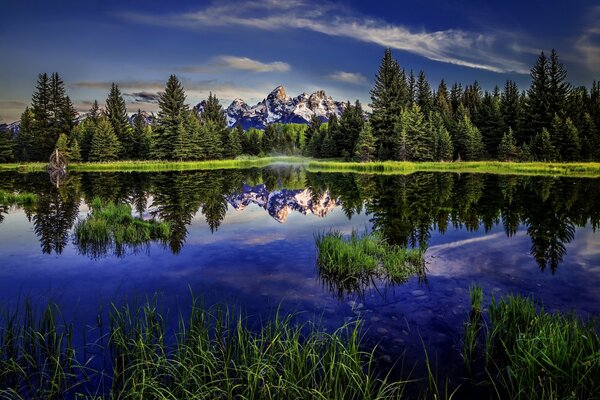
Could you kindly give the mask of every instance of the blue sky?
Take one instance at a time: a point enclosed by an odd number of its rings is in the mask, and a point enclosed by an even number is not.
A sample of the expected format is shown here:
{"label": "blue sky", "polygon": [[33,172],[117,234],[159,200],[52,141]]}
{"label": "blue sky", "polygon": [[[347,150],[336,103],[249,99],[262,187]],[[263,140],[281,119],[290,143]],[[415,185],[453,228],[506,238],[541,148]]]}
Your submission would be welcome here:
{"label": "blue sky", "polygon": [[369,90],[385,47],[391,47],[400,64],[407,69],[424,70],[434,89],[443,77],[448,82],[471,83],[477,79],[486,90],[513,78],[525,89],[529,82],[528,71],[540,51],[556,48],[574,84],[590,86],[600,75],[600,2],[572,0],[567,3],[551,0],[486,2],[459,0],[388,1],[315,1],[311,0],[207,1],[58,0],[53,2],[24,1],[5,1],[0,2],[0,51],[4,58],[0,66],[0,122],[14,122],[30,100],[38,73],[58,71],[67,84],[67,90],[79,110],[86,110],[95,98],[104,103],[110,82],[117,82],[126,96],[129,111],[157,109],[154,99],[172,72],[184,82],[190,105],[196,103],[213,91],[226,105],[237,96],[254,105],[277,85],[283,84],[291,95],[323,89],[336,99],[369,101]]}

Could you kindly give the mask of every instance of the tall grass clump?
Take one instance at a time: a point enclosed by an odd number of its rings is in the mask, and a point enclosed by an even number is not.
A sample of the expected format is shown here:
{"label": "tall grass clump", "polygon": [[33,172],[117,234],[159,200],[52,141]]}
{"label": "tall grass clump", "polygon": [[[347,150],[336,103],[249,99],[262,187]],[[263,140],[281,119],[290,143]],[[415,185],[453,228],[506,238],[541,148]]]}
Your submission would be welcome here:
{"label": "tall grass clump", "polygon": [[117,255],[122,255],[127,246],[135,248],[155,240],[166,241],[170,234],[170,226],[166,223],[153,220],[146,221],[132,216],[132,210],[130,205],[110,202],[103,204],[99,198],[95,198],[91,205],[92,211],[86,219],[78,221],[75,227],[75,233],[76,243],[82,253],[94,256],[99,256],[107,253],[113,247]]}
{"label": "tall grass clump", "polygon": [[357,231],[353,231],[347,239],[341,232],[332,231],[327,233],[316,233],[315,238],[317,249],[317,264],[319,272],[324,279],[337,288],[339,292],[353,292],[361,289],[375,278],[380,278],[388,280],[393,283],[405,282],[409,277],[416,275],[422,276],[425,272],[424,249],[412,249],[388,244],[379,233],[359,235]]}
{"label": "tall grass clump", "polygon": [[189,318],[180,317],[179,326],[174,332],[167,330],[164,315],[153,300],[140,307],[112,306],[109,316],[110,328],[105,349],[96,353],[107,357],[106,368],[93,370],[77,362],[67,334],[59,334],[52,322],[60,313],[56,308],[49,309],[48,315],[40,319],[29,316],[23,320],[8,319],[1,326],[0,398],[18,398],[171,399],[395,399],[401,397],[405,382],[391,381],[376,373],[374,353],[361,350],[360,323],[345,326],[330,334],[312,324],[298,325],[293,322],[294,315],[278,316],[257,329],[250,329],[241,315],[233,315],[224,307],[205,308],[194,300]]}
{"label": "tall grass clump", "polygon": [[463,358],[466,371],[469,376],[472,374],[472,364],[476,356],[477,345],[478,345],[483,325],[482,309],[483,297],[483,291],[481,287],[473,284],[469,289],[471,308],[468,321],[465,322],[463,349]]}
{"label": "tall grass clump", "polygon": [[0,205],[8,206],[13,205],[31,205],[36,203],[38,199],[37,195],[33,193],[23,192],[18,193],[8,192],[0,189]]}
{"label": "tall grass clump", "polygon": [[73,337],[73,327],[62,320],[58,307],[50,303],[41,313],[37,313],[28,300],[22,309],[13,311],[3,310],[0,319],[0,399],[61,399],[78,385],[77,378],[81,365],[77,362],[75,349],[72,341]]}
{"label": "tall grass clump", "polygon": [[[497,300],[493,297],[489,309],[489,325],[483,335],[485,340],[484,359],[485,373],[498,396],[502,398],[521,399],[600,399],[600,341],[597,322],[584,323],[574,315],[557,314],[547,313],[543,308],[539,308],[531,298],[525,298],[517,295],[504,297]],[[482,302],[479,292],[472,293],[473,313],[477,314]],[[465,344],[469,343],[468,335]]]}

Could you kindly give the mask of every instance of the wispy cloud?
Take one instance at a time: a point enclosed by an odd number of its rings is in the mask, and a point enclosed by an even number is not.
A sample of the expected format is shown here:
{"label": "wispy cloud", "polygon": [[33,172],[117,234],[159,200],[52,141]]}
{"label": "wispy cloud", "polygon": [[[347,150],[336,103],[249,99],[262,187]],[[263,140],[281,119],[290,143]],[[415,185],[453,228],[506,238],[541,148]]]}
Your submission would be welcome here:
{"label": "wispy cloud", "polygon": [[180,68],[181,71],[188,72],[207,72],[212,73],[221,71],[224,69],[229,69],[247,71],[259,73],[270,72],[288,72],[292,67],[287,63],[280,61],[266,62],[262,62],[251,58],[227,55],[222,55],[212,58],[206,65],[192,66],[188,66]]}
{"label": "wispy cloud", "polygon": [[356,84],[361,85],[367,83],[367,78],[360,73],[340,71],[337,71],[329,75],[330,79],[346,83]]}
{"label": "wispy cloud", "polygon": [[600,6],[594,6],[588,14],[590,22],[576,40],[575,47],[579,53],[580,57],[579,59],[585,64],[590,71],[596,71],[600,65],[600,28],[598,25],[598,21],[600,18]]}
{"label": "wispy cloud", "polygon": [[290,29],[304,29],[332,36],[346,37],[395,49],[414,53],[435,61],[496,72],[509,72],[528,73],[528,67],[514,57],[502,55],[507,53],[515,53],[496,34],[464,31],[459,29],[451,29],[435,31],[413,31],[404,26],[391,24],[379,19],[359,15],[332,3],[309,4],[308,0],[298,0],[290,2],[275,0],[258,2],[214,3],[196,12],[160,16],[138,13],[126,13],[120,15],[130,21],[192,29],[201,29],[218,26],[223,27],[239,26],[255,29],[274,31]]}
{"label": "wispy cloud", "polygon": [[128,96],[128,97],[132,98],[134,103],[158,103],[160,96],[160,94],[155,92],[139,91],[141,92],[125,93],[124,92],[124,96]]}
{"label": "wispy cloud", "polygon": [[26,102],[18,100],[0,100],[0,123],[11,123],[19,119],[21,114],[28,105]]}

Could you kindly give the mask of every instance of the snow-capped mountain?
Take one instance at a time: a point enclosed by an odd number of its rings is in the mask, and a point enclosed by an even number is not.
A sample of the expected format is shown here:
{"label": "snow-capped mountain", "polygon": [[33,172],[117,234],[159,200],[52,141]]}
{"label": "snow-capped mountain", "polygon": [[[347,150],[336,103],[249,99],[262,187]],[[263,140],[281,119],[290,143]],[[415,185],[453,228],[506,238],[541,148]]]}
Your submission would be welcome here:
{"label": "snow-capped mountain", "polygon": [[229,204],[236,210],[241,211],[251,204],[255,204],[264,209],[277,221],[284,224],[290,213],[294,211],[301,213],[305,215],[312,214],[320,217],[324,217],[341,203],[333,197],[327,191],[318,198],[313,198],[308,189],[300,190],[277,190],[269,192],[263,183],[256,186],[245,185],[240,193],[234,194],[226,197]]}
{"label": "snow-capped mountain", "polygon": [[[237,98],[226,108],[228,126],[232,127],[239,122],[244,129],[252,128],[264,129],[266,125],[274,123],[308,123],[314,114],[323,121],[327,121],[330,115],[334,113],[339,117],[345,107],[345,103],[334,100],[322,90],[316,92],[312,94],[303,93],[295,97],[288,96],[283,86],[277,86],[265,99],[253,106],[248,105],[244,100]],[[194,108],[200,113],[203,109],[203,103],[201,102]]]}

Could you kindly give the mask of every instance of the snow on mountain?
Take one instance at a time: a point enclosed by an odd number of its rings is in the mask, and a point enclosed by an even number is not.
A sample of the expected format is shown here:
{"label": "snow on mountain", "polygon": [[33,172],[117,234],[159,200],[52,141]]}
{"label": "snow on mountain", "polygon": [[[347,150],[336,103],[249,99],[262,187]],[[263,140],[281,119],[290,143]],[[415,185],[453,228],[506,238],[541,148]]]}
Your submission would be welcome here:
{"label": "snow on mountain", "polygon": [[[237,98],[227,107],[226,112],[228,126],[233,126],[239,122],[244,129],[252,128],[264,129],[266,125],[274,123],[308,123],[314,114],[323,121],[327,121],[330,115],[334,113],[340,116],[346,104],[342,102],[335,101],[322,90],[316,92],[310,95],[303,93],[295,97],[288,96],[284,87],[280,85],[267,95],[265,99],[253,106],[249,106],[244,100]],[[194,108],[200,113],[203,108],[202,101]]]}
{"label": "snow on mountain", "polygon": [[270,216],[280,223],[285,223],[290,213],[293,211],[299,212],[305,215],[311,214],[322,218],[339,205],[339,201],[326,192],[318,198],[314,198],[308,189],[300,190],[276,190],[269,192],[263,183],[256,186],[243,185],[242,192],[225,197],[229,203],[235,210],[242,211],[249,205],[254,204],[266,210]]}

